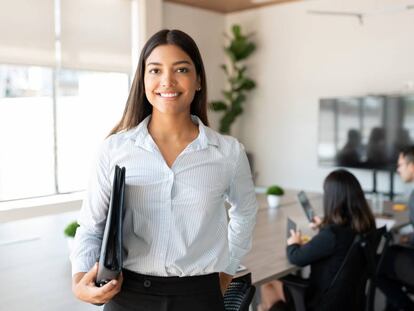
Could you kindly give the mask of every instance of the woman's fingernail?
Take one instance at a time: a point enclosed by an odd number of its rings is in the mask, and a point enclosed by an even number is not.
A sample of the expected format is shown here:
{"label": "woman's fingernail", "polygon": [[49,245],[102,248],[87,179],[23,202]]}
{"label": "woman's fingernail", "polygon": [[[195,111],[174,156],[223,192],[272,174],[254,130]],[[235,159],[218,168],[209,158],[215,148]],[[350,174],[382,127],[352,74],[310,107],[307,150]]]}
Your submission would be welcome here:
{"label": "woman's fingernail", "polygon": [[118,281],[114,280],[110,283],[114,286],[118,283],[116,282]]}

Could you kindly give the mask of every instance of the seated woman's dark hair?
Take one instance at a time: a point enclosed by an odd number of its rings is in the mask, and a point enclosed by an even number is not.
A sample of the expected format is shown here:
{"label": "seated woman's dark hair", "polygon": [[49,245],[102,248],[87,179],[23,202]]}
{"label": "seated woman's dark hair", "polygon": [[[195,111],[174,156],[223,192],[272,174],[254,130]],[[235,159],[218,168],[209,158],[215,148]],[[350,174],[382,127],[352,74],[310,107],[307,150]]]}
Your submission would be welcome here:
{"label": "seated woman's dark hair", "polygon": [[352,230],[358,233],[365,233],[375,228],[375,219],[370,208],[369,207],[360,184],[353,174],[348,171],[343,169],[339,169],[332,172],[327,176],[324,182],[324,216],[323,225],[334,224],[346,226],[350,226]]}

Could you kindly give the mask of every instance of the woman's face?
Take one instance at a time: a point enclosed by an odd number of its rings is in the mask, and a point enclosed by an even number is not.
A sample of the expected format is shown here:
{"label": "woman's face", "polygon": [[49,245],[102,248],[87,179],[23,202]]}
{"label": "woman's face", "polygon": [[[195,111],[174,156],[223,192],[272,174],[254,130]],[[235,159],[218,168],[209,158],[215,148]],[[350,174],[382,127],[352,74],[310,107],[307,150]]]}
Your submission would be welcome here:
{"label": "woman's face", "polygon": [[174,114],[190,113],[190,107],[196,91],[200,87],[200,83],[194,64],[189,56],[181,49],[174,45],[162,45],[155,48],[151,53],[146,60],[144,78],[145,93],[148,100],[153,107],[153,112],[157,111],[164,114]]}

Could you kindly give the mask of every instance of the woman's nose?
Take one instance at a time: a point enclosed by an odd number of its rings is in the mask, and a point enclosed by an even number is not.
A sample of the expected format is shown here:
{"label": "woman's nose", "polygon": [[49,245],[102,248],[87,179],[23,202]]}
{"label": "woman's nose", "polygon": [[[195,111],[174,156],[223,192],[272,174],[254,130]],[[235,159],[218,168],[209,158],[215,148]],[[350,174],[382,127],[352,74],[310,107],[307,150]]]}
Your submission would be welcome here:
{"label": "woman's nose", "polygon": [[176,81],[173,74],[168,72],[167,72],[163,74],[161,82],[161,86],[166,87],[174,86],[176,83]]}

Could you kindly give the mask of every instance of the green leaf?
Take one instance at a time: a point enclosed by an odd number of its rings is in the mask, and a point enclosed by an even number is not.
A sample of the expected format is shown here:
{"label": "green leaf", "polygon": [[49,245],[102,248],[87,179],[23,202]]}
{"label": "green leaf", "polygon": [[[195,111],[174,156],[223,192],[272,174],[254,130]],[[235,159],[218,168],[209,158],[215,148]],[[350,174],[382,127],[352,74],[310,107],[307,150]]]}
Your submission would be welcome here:
{"label": "green leaf", "polygon": [[67,226],[64,230],[64,234],[69,237],[75,237],[76,232],[79,225],[77,222],[78,221],[74,221],[67,225]]}
{"label": "green leaf", "polygon": [[277,185],[272,185],[267,188],[266,193],[268,195],[283,195],[284,193],[284,192],[283,188]]}
{"label": "green leaf", "polygon": [[242,93],[239,93],[236,98],[233,102],[232,105],[238,105],[242,106],[240,105],[246,100],[246,96]]}
{"label": "green leaf", "polygon": [[217,111],[223,111],[227,110],[227,105],[222,101],[214,101],[210,103],[210,106],[212,110]]}
{"label": "green leaf", "polygon": [[236,39],[241,37],[242,36],[241,33],[241,29],[240,25],[235,24],[234,26],[233,24],[232,31],[233,32],[235,39],[236,37]]}
{"label": "green leaf", "polygon": [[239,91],[245,90],[246,91],[254,89],[256,87],[256,83],[252,80],[248,78],[244,78],[241,82],[236,90]]}
{"label": "green leaf", "polygon": [[227,134],[230,134],[230,128],[235,119],[234,113],[230,112],[227,112],[223,117],[221,120],[220,125],[220,132]]}

